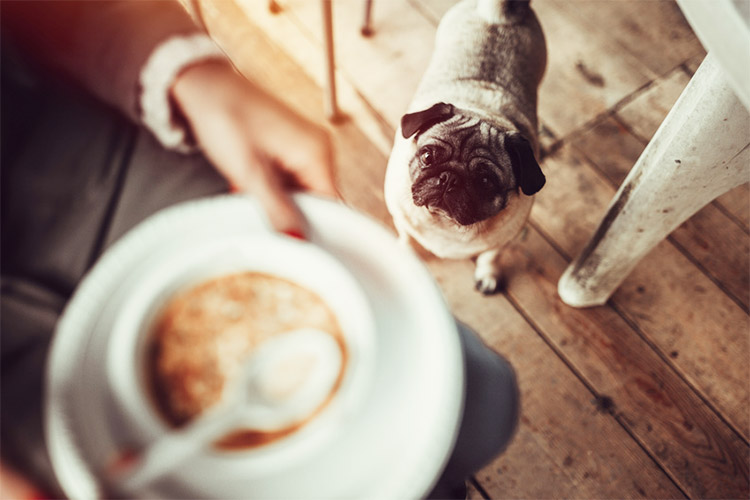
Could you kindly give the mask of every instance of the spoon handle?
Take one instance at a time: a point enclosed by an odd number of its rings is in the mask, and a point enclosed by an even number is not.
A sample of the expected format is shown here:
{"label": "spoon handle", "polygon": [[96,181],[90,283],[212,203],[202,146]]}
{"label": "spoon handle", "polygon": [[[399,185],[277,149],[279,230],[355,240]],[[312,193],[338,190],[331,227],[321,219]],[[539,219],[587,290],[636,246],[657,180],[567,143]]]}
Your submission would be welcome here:
{"label": "spoon handle", "polygon": [[[291,425],[312,412],[321,405],[335,384],[342,364],[342,355],[338,344],[325,332],[309,328],[286,332],[277,336],[261,345],[246,362],[241,377],[225,387],[220,403],[205,411],[184,427],[167,432],[134,456],[126,465],[108,468],[106,476],[125,491],[136,492],[151,482],[169,472],[241,423],[248,428],[264,431],[280,430]],[[308,355],[313,357],[315,364],[305,380],[293,387],[290,393],[280,398],[269,398],[262,389],[264,379],[280,377],[289,362],[299,361],[299,355]]]}
{"label": "spoon handle", "polygon": [[168,472],[176,468],[182,463],[225,434],[227,430],[240,420],[241,408],[236,405],[221,405],[206,412],[182,428],[167,433],[155,441],[139,453],[127,468],[111,475],[110,479],[114,480],[117,485],[127,491],[137,491]]}

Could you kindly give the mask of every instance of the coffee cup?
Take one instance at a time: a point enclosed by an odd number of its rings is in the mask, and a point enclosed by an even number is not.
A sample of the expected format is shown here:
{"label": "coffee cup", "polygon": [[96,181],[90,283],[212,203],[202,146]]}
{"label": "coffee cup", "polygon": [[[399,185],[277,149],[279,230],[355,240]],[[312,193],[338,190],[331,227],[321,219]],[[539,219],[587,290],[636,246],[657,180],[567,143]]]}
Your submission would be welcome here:
{"label": "coffee cup", "polygon": [[[122,423],[120,431],[123,448],[143,448],[170,430],[170,424],[160,412],[154,399],[148,366],[151,341],[155,325],[166,305],[178,294],[208,281],[243,273],[259,273],[290,282],[317,295],[336,317],[342,335],[346,360],[339,384],[326,405],[291,432],[260,446],[212,447],[185,461],[184,466],[167,474],[159,480],[194,494],[204,491],[208,496],[232,492],[232,477],[246,482],[250,476],[270,473],[280,468],[292,466],[320,448],[348,418],[355,414],[368,388],[375,363],[374,321],[368,301],[357,280],[332,256],[312,244],[269,233],[265,234],[226,236],[177,250],[167,248],[150,258],[130,280],[132,291],[116,315],[107,354],[107,375],[114,409]],[[204,471],[197,479],[194,470]]]}

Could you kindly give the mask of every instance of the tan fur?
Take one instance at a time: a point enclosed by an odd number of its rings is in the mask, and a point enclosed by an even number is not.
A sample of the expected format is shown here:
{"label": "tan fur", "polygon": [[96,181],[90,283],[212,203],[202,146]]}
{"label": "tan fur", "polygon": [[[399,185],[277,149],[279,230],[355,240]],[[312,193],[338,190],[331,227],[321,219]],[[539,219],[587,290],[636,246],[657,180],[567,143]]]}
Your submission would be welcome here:
{"label": "tan fur", "polygon": [[[407,112],[424,110],[441,101],[475,113],[501,129],[519,131],[529,140],[538,158],[537,121],[536,113],[537,89],[546,67],[546,49],[543,33],[532,10],[524,19],[507,19],[499,10],[493,18],[487,14],[492,9],[501,9],[504,2],[496,0],[479,0],[463,0],[447,12],[439,25],[432,59]],[[477,287],[485,293],[494,292],[499,278],[499,251],[519,233],[528,218],[533,202],[533,196],[526,196],[519,191],[510,195],[507,205],[495,217],[467,226],[463,226],[446,217],[413,203],[408,165],[416,151],[416,137],[405,139],[398,128],[385,179],[385,201],[402,240],[412,238],[427,250],[441,258],[470,258],[489,252],[478,260]],[[483,67],[496,67],[492,74],[482,75]],[[500,21],[494,27],[488,23]]]}
{"label": "tan fur", "polygon": [[516,236],[526,222],[533,203],[533,196],[525,196],[519,192],[511,195],[505,208],[495,216],[487,220],[468,226],[462,226],[447,218],[430,212],[424,207],[416,207],[412,201],[411,184],[407,167],[390,168],[391,162],[397,165],[407,165],[408,161],[415,153],[414,140],[401,140],[393,150],[385,178],[385,200],[400,236],[408,235],[428,251],[441,258],[470,258],[490,249],[504,246]]}

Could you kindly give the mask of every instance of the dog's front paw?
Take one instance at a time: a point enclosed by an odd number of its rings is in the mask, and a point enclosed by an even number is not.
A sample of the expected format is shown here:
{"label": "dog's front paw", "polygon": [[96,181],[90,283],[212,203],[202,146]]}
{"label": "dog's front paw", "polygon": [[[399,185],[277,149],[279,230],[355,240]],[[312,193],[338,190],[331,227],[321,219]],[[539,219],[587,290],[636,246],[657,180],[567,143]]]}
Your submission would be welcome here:
{"label": "dog's front paw", "polygon": [[474,274],[475,288],[484,295],[489,295],[494,294],[502,290],[504,284],[501,278],[500,253],[500,249],[493,249],[484,252],[477,256],[475,263],[476,265]]}
{"label": "dog's front paw", "polygon": [[409,235],[405,232],[399,232],[397,241],[400,246],[407,249],[411,248],[411,239]]}
{"label": "dog's front paw", "polygon": [[476,273],[474,277],[476,290],[485,295],[491,295],[500,292],[503,288],[503,282],[500,276],[497,276],[492,273],[482,274]]}

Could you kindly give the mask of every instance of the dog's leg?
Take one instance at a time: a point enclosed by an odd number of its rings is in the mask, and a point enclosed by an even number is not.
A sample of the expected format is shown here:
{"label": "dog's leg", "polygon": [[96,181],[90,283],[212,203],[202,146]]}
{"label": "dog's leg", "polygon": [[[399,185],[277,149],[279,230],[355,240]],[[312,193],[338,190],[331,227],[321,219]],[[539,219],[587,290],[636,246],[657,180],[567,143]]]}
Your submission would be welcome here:
{"label": "dog's leg", "polygon": [[412,248],[412,238],[405,232],[399,231],[398,234],[398,241],[399,245],[405,248]]}
{"label": "dog's leg", "polygon": [[404,248],[412,248],[412,238],[402,225],[399,223],[398,218],[394,217],[393,221],[397,234],[398,244]]}
{"label": "dog's leg", "polygon": [[474,276],[476,289],[485,295],[497,293],[502,288],[500,259],[502,248],[495,248],[486,251],[478,255],[475,262],[476,264]]}
{"label": "dog's leg", "polygon": [[496,25],[510,23],[516,18],[522,17],[529,8],[529,0],[479,0],[477,3],[477,12],[487,23]]}

